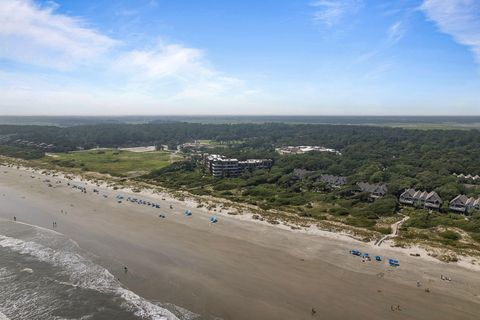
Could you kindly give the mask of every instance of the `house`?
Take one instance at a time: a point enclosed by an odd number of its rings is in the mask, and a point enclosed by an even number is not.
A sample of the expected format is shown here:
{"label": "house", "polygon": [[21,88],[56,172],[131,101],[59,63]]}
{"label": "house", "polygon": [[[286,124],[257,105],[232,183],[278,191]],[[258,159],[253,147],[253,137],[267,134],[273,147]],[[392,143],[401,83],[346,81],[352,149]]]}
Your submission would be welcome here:
{"label": "house", "polygon": [[449,209],[453,211],[459,212],[464,214],[471,210],[480,210],[480,198],[468,197],[467,196],[462,194],[457,196],[449,202]]}
{"label": "house", "polygon": [[309,175],[310,174],[314,173],[314,171],[304,170],[306,169],[302,169],[296,168],[298,169],[294,169],[292,173],[292,177],[296,179],[302,179]]}
{"label": "house", "polygon": [[417,192],[416,190],[412,189],[407,189],[400,195],[399,199],[399,201],[401,204],[410,205],[414,205],[416,201],[415,199],[415,195]]}
{"label": "house", "polygon": [[335,187],[339,187],[345,185],[347,182],[347,178],[343,176],[339,176],[324,174],[322,174],[319,178],[318,180],[322,182]]}
{"label": "house", "polygon": [[439,196],[436,192],[433,191],[425,195],[423,194],[422,193],[421,201],[423,201],[423,204],[425,208],[434,209],[439,209],[443,203],[442,199]]}
{"label": "house", "polygon": [[477,173],[476,175],[470,174],[464,175],[466,174],[461,174],[453,173],[453,175],[461,180],[467,180],[467,182],[475,182],[480,181],[480,177]]}
{"label": "house", "polygon": [[363,182],[359,182],[356,184],[357,190],[358,191],[364,193],[368,193],[370,198],[373,200],[384,197],[387,194],[388,190],[386,185],[384,184],[372,184]]}
{"label": "house", "polygon": [[430,209],[439,209],[443,202],[439,195],[436,192],[418,191],[414,189],[407,189],[399,196],[399,203],[406,205],[414,205],[424,207]]}

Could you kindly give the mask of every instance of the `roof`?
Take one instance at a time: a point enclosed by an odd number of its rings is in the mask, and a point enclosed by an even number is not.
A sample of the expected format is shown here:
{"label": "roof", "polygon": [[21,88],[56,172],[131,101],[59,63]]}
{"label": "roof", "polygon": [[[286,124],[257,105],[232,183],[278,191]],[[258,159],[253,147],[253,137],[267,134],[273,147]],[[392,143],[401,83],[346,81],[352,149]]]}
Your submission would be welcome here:
{"label": "roof", "polygon": [[410,188],[411,189],[406,189],[401,195],[400,197],[403,198],[409,197],[418,200],[429,202],[438,202],[442,203],[443,202],[439,195],[434,191],[429,192],[425,191],[417,190]]}
{"label": "roof", "polygon": [[450,205],[462,206],[475,207],[479,206],[480,204],[480,198],[468,197],[466,195],[462,194],[455,197],[455,198],[450,201]]}
{"label": "roof", "polygon": [[388,191],[387,186],[384,184],[372,184],[363,182],[359,182],[355,185],[357,185],[360,190],[360,191],[369,193],[386,194]]}

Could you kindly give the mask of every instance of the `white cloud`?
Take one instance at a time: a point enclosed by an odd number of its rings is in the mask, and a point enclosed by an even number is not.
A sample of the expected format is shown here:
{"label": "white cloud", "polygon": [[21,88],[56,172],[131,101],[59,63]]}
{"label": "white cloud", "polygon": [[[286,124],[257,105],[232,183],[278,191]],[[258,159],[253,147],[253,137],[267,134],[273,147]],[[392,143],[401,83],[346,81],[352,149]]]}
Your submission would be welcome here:
{"label": "white cloud", "polygon": [[428,19],[434,22],[441,32],[448,34],[457,42],[470,48],[474,54],[477,61],[480,63],[480,1],[476,0],[425,0],[420,8],[424,12]]}
{"label": "white cloud", "polygon": [[[242,81],[217,70],[208,61],[203,50],[179,44],[163,42],[153,47],[143,48],[124,49],[129,43],[122,43],[88,26],[86,21],[66,15],[58,14],[54,5],[43,7],[31,0],[0,0],[0,60],[19,62],[25,64],[23,71],[12,71],[7,75],[0,70],[0,91],[2,98],[0,105],[0,113],[9,106],[15,106],[14,111],[20,105],[29,105],[35,100],[38,107],[42,103],[43,111],[50,102],[56,108],[62,104],[62,99],[77,110],[80,104],[98,107],[103,104],[114,104],[119,106],[143,104],[151,109],[155,104],[172,101],[195,102],[196,99],[222,98],[241,96],[245,90]],[[40,65],[41,69],[27,68]],[[139,103],[132,103],[136,98]]]}
{"label": "white cloud", "polygon": [[51,67],[59,69],[68,69],[102,55],[115,45],[116,41],[86,26],[82,19],[56,14],[54,6],[42,7],[29,0],[1,0],[0,5],[0,19],[1,23],[0,32],[0,58],[13,60],[19,62],[35,65]]}
{"label": "white cloud", "polygon": [[204,58],[204,54],[202,50],[187,47],[177,44],[161,44],[154,48],[149,50],[134,50],[123,54],[115,61],[113,66],[117,71],[130,73],[140,77],[152,79],[168,77],[176,77],[182,79],[194,78],[200,76],[211,76],[214,72],[207,67]]}
{"label": "white cloud", "polygon": [[406,29],[403,22],[402,21],[398,21],[389,27],[387,34],[388,34],[388,38],[390,42],[395,43],[399,42],[404,36],[406,32]]}
{"label": "white cloud", "polygon": [[315,8],[316,11],[313,14],[313,18],[314,22],[322,24],[328,27],[331,27],[340,23],[348,16],[357,13],[364,3],[364,0],[318,0],[311,3],[311,6]]}

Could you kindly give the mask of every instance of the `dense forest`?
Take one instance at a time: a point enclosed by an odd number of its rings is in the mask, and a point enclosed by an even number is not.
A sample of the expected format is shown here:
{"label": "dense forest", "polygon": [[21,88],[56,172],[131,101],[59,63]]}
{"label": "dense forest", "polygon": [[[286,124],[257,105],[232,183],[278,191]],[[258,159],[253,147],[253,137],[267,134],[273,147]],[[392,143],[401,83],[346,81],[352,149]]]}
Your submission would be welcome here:
{"label": "dense forest", "polygon": [[[395,215],[399,209],[398,197],[406,187],[437,192],[444,202],[440,211],[444,214],[442,218],[418,209],[408,225],[427,228],[447,219],[450,224],[472,233],[472,237],[480,238],[480,214],[471,214],[471,221],[467,224],[456,215],[448,212],[448,202],[458,194],[479,197],[479,188],[457,178],[453,173],[462,174],[480,175],[480,130],[419,130],[366,126],[269,123],[263,124],[211,124],[166,122],[143,124],[102,124],[73,126],[69,127],[5,125],[0,126],[0,154],[28,159],[43,157],[44,152],[66,152],[101,147],[113,148],[134,146],[165,145],[176,150],[179,145],[201,139],[215,142],[184,153],[186,159],[149,173],[139,178],[177,190],[184,190],[196,195],[211,195],[235,201],[253,204],[265,210],[272,209],[290,210],[304,216],[323,219],[327,216],[340,217],[346,224],[374,229],[379,218]],[[242,160],[252,158],[268,158],[274,160],[273,168],[266,170],[247,171],[237,178],[213,178],[204,167],[201,154],[216,153]],[[279,155],[274,148],[290,145],[316,145],[337,149],[340,153],[309,152],[305,154]],[[367,194],[354,192],[357,182],[387,185],[388,191],[385,196],[375,201],[369,201]],[[346,183],[340,186],[332,186],[319,178],[324,174],[345,177]]]}

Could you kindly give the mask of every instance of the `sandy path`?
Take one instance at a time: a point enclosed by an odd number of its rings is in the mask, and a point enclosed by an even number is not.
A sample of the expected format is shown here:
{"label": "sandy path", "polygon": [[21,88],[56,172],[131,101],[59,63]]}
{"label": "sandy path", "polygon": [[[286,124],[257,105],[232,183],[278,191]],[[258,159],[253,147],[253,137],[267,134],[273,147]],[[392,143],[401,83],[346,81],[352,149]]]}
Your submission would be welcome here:
{"label": "sandy path", "polygon": [[[375,248],[370,245],[293,232],[252,222],[222,216],[216,226],[208,223],[208,215],[175,201],[158,201],[163,208],[159,209],[124,202],[120,204],[113,199],[118,192],[101,188],[101,194],[109,194],[109,199],[89,192],[85,194],[67,187],[64,182],[48,187],[43,176],[10,168],[0,168],[0,217],[10,218],[15,215],[22,221],[50,228],[53,220],[58,222],[57,231],[66,234],[94,255],[95,259],[114,273],[131,289],[149,299],[173,303],[203,315],[207,319],[218,317],[226,319],[462,319],[478,319],[480,307],[480,280],[476,272],[438,262],[422,260],[388,248]],[[362,263],[360,259],[347,254],[352,247],[378,255],[399,258],[401,268],[392,269],[384,263],[370,262]],[[187,218],[181,213],[188,208],[195,213]],[[440,274],[450,275],[452,282],[440,280]],[[400,305],[402,311],[391,311],[391,305]],[[121,269],[125,264],[130,268],[126,276]],[[159,213],[166,214],[166,219],[158,218]],[[313,307],[317,312],[315,316],[310,315]],[[417,280],[421,282],[421,287],[416,287]],[[424,292],[427,286],[431,293]],[[175,209],[168,209],[171,203]]]}

